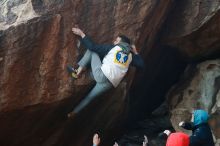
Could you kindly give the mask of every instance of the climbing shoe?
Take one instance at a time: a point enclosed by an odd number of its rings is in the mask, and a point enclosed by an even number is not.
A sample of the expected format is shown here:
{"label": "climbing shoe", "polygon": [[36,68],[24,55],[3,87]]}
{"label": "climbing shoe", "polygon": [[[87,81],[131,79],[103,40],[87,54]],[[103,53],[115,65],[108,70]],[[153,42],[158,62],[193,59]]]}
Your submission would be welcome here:
{"label": "climbing shoe", "polygon": [[67,67],[67,71],[70,73],[72,78],[77,79],[78,78],[77,71],[77,70],[72,67],[68,65]]}

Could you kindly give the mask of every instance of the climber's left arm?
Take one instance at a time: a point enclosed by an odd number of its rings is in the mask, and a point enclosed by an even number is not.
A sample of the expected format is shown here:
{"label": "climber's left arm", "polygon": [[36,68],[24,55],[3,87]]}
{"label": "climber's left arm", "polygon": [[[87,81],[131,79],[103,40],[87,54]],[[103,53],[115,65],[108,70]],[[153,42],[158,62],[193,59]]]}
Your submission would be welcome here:
{"label": "climber's left arm", "polygon": [[135,45],[134,44],[130,46],[133,48],[131,49],[132,55],[132,60],[131,65],[137,67],[139,69],[140,69],[144,70],[145,64],[144,66],[144,62],[142,58],[139,54],[137,50]]}

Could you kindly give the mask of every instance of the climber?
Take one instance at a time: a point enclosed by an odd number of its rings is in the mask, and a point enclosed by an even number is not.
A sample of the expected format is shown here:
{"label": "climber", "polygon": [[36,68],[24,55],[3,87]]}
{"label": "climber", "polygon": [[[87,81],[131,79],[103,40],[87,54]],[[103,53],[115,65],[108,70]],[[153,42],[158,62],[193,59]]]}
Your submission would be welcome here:
{"label": "climber", "polygon": [[203,110],[195,110],[193,114],[192,113],[192,118],[191,122],[188,123],[183,121],[179,123],[179,126],[187,130],[192,130],[192,135],[190,137],[190,146],[214,146],[214,143],[211,130],[208,124],[208,122],[209,116],[207,112]]}
{"label": "climber", "polygon": [[75,69],[69,66],[67,68],[69,72],[74,79],[77,79],[81,74],[83,69],[87,67],[87,65],[91,64],[92,75],[96,82],[95,86],[90,92],[80,103],[73,111],[68,114],[68,117],[71,118],[78,113],[83,109],[96,97],[107,91],[113,87],[116,88],[125,75],[128,70],[130,63],[138,68],[143,68],[144,66],[143,60],[141,58],[138,54],[137,50],[135,45],[131,45],[130,39],[123,35],[117,37],[113,44],[107,45],[100,45],[96,44],[87,36],[85,34],[81,29],[77,28],[72,28],[73,33],[79,36],[82,44],[87,50],[83,57],[78,63],[79,67]]}

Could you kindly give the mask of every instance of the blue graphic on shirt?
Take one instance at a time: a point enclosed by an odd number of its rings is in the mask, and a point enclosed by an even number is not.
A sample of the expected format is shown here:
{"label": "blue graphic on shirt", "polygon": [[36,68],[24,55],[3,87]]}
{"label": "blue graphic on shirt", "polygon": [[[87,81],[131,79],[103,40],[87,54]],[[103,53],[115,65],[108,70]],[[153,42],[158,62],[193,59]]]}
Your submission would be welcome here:
{"label": "blue graphic on shirt", "polygon": [[116,53],[116,61],[121,64],[126,64],[126,63],[128,59],[128,55],[123,52],[124,51],[120,51]]}

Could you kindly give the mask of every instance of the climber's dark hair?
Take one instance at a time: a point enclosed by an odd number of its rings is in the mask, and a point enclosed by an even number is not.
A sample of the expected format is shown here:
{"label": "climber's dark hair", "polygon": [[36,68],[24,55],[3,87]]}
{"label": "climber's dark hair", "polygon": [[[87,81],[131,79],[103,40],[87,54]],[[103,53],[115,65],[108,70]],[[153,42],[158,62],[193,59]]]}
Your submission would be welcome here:
{"label": "climber's dark hair", "polygon": [[129,43],[127,44],[131,45],[131,41],[127,36],[123,35],[122,36],[121,34],[117,36],[120,37],[122,42]]}

